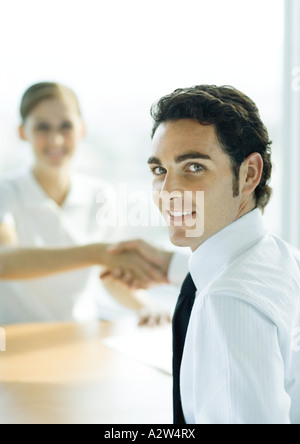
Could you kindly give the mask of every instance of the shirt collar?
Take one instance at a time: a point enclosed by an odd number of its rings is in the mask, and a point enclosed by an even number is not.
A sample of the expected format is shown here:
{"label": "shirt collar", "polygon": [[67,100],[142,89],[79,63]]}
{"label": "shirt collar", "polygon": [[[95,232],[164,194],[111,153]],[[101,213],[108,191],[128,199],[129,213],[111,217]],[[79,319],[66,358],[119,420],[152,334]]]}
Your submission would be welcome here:
{"label": "shirt collar", "polygon": [[238,257],[243,252],[263,238],[266,234],[266,230],[261,212],[257,208],[226,227],[203,243],[193,254],[190,259],[189,268],[193,279],[196,286],[199,291],[203,289],[228,267],[229,263]]}
{"label": "shirt collar", "polygon": [[25,184],[25,189],[23,190],[25,194],[24,198],[32,205],[42,206],[43,205],[49,206],[62,211],[66,208],[70,206],[75,206],[84,205],[90,197],[87,193],[85,182],[79,175],[75,174],[72,175],[71,187],[65,202],[62,207],[59,207],[46,193],[37,181],[32,171],[30,171],[24,176]]}

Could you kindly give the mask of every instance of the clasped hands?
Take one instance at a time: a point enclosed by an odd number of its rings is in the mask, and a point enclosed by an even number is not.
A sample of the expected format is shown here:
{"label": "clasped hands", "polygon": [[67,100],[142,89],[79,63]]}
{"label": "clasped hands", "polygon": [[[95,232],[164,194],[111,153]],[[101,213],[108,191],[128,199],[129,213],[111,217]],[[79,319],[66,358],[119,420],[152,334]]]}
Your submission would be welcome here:
{"label": "clasped hands", "polygon": [[132,241],[122,242],[114,246],[107,246],[106,266],[101,273],[101,280],[117,280],[132,290],[147,289],[155,285],[164,284],[168,284],[168,272],[173,253],[167,252],[154,247],[141,240],[134,240]]}

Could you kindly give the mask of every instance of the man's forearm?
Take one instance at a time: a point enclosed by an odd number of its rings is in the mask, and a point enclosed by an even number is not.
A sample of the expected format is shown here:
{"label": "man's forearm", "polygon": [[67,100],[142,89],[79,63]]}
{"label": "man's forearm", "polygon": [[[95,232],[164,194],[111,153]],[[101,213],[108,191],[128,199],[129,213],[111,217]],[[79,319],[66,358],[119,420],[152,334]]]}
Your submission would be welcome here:
{"label": "man's forearm", "polygon": [[107,246],[104,244],[95,244],[77,247],[54,249],[56,248],[42,249],[35,248],[31,249],[10,248],[0,251],[0,279],[5,280],[22,280],[46,277],[54,274],[71,271],[83,268],[91,267],[95,265],[106,265],[105,258],[107,256],[106,251]]}

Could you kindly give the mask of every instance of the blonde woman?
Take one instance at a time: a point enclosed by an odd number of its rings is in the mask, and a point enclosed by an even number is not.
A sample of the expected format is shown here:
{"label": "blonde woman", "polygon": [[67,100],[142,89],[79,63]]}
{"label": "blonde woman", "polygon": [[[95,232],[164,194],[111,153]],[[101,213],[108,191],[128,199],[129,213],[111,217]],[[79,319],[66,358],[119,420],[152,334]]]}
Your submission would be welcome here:
{"label": "blonde woman", "polygon": [[[0,183],[0,280],[0,324],[71,319],[78,316],[79,306],[84,307],[85,316],[95,315],[95,307],[91,296],[100,293],[99,270],[95,270],[94,265],[100,265],[132,287],[145,288],[151,284],[167,282],[167,274],[172,257],[171,253],[155,250],[149,259],[135,249],[114,254],[110,254],[111,245],[109,240],[113,238],[112,230],[97,227],[96,215],[100,208],[96,198],[103,186],[100,182],[76,175],[72,171],[72,161],[80,140],[85,136],[85,128],[77,98],[73,91],[63,85],[52,83],[41,83],[32,86],[24,94],[21,105],[21,114],[22,122],[19,129],[20,137],[32,146],[35,161],[32,168],[24,174]],[[136,305],[130,301],[129,305]]]}

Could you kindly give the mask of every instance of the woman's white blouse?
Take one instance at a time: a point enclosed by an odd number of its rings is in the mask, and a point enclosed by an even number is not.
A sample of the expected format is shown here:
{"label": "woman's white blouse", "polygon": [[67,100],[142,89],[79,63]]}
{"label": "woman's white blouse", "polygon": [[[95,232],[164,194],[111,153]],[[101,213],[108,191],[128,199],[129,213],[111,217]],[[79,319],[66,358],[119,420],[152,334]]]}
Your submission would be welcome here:
{"label": "woman's white blouse", "polygon": [[[50,198],[46,194],[35,179],[32,173],[28,172],[15,178],[0,183],[0,221],[14,225],[17,230],[20,247],[63,247],[79,245],[94,242],[108,242],[112,235],[108,228],[99,228],[96,218],[103,205],[105,192],[105,183],[78,175],[74,175],[70,192],[63,206],[59,206]],[[23,322],[62,320],[74,319],[77,307],[83,317],[96,316],[95,292],[100,292],[99,269],[91,268],[40,279],[20,282],[0,282],[0,324]],[[82,300],[84,309],[80,310]]]}

